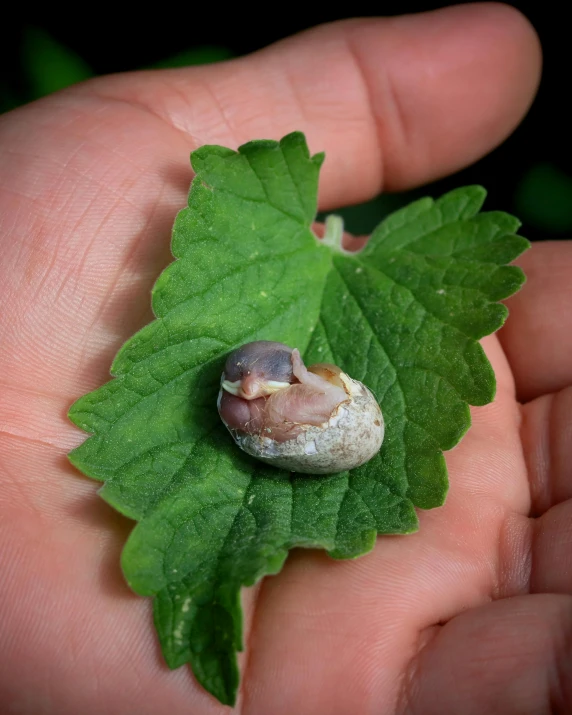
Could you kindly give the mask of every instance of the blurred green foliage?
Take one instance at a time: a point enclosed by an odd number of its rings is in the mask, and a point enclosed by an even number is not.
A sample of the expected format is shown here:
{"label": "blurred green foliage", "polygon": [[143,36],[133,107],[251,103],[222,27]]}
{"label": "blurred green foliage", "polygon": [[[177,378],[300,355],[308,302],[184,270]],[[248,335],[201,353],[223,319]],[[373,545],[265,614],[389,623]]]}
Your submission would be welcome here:
{"label": "blurred green foliage", "polygon": [[[0,79],[0,112],[4,112],[67,87],[95,76],[95,72],[84,59],[71,49],[59,42],[46,31],[38,27],[28,26],[23,30],[18,61],[18,80],[19,91],[15,91]],[[233,57],[232,51],[226,47],[214,45],[205,45],[187,49],[151,65],[147,69],[163,69],[206,64],[227,60]]]}
{"label": "blurred green foliage", "polygon": [[21,49],[21,65],[30,99],[36,99],[62,89],[93,76],[93,72],[86,62],[74,52],[58,42],[42,29],[34,27],[28,27],[24,31]]}
{"label": "blurred green foliage", "polygon": [[202,65],[232,59],[233,53],[227,48],[220,46],[207,45],[197,47],[183,51],[171,57],[153,64],[151,68],[156,69],[164,69],[182,67],[194,65]]}
{"label": "blurred green foliage", "polygon": [[531,224],[545,231],[559,233],[572,231],[572,178],[553,163],[540,163],[531,167],[524,175],[517,186],[515,194],[515,205],[517,214],[523,221]]}

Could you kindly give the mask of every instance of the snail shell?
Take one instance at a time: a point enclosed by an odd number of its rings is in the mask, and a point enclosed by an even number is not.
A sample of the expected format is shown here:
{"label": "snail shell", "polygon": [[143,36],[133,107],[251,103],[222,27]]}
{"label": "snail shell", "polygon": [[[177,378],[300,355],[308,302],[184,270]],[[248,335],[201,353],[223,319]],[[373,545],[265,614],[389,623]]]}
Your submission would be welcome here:
{"label": "snail shell", "polygon": [[222,375],[218,403],[219,414],[238,446],[250,455],[274,466],[296,472],[320,474],[336,473],[354,468],[370,460],[380,449],[384,434],[384,422],[380,408],[372,393],[362,383],[351,378],[336,366],[328,364],[305,366],[298,350],[276,342],[256,341],[242,346],[229,355]]}

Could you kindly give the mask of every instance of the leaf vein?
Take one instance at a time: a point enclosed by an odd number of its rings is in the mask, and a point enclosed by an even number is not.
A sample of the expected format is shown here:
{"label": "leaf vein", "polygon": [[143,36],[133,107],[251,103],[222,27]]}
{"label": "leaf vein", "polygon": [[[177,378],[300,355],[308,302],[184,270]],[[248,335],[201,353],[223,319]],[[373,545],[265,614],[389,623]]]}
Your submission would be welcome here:
{"label": "leaf vein", "polygon": [[[340,278],[348,290],[348,292],[359,306],[371,332],[376,342],[382,351],[393,370],[394,382],[398,388],[402,399],[403,409],[403,415],[410,423],[417,425],[432,441],[436,441],[434,437],[425,426],[415,421],[408,413],[407,407],[408,407],[399,373],[392,361],[384,346],[377,335],[371,323],[363,306],[351,290],[348,284],[339,271],[337,271]],[[441,375],[435,371],[427,368],[416,367],[419,369],[436,375],[438,378],[442,379],[449,384],[447,380]]]}
{"label": "leaf vein", "polygon": [[[262,203],[268,205],[275,210],[286,217],[306,227],[304,220],[300,218],[280,207],[275,205],[270,198],[265,184],[258,174],[250,158],[247,154],[244,154],[246,160],[255,176],[258,180],[266,198],[266,202],[259,199],[248,198],[233,194],[245,201],[252,201],[256,203]],[[232,193],[227,190],[222,190],[228,193]]]}

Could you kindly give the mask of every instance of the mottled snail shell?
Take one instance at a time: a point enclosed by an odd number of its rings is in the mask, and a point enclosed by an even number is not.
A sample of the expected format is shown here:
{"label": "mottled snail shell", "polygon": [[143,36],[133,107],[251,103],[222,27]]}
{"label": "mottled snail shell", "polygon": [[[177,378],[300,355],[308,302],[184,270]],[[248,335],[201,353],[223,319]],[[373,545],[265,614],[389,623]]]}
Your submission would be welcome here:
{"label": "mottled snail shell", "polygon": [[380,449],[384,435],[384,423],[380,407],[370,390],[360,382],[351,378],[334,365],[318,364],[306,368],[298,351],[280,343],[268,341],[257,341],[242,346],[229,355],[221,379],[221,387],[217,404],[220,416],[238,446],[247,453],[268,464],[295,472],[318,474],[330,474],[352,469],[370,460]]}

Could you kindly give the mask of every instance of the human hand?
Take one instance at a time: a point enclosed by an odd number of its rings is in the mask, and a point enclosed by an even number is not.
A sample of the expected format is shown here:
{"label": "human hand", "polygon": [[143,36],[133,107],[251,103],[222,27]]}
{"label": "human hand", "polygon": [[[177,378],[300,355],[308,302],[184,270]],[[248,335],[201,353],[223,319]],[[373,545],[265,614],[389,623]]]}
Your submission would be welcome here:
{"label": "human hand", "polygon": [[[64,417],[74,399],[106,381],[112,357],[132,333],[151,319],[148,290],[169,259],[168,239],[175,212],[184,205],[190,179],[188,151],[207,142],[235,146],[255,137],[280,137],[296,128],[305,132],[312,151],[326,150],[320,197],[320,209],[361,201],[385,189],[404,189],[464,167],[503,140],[525,113],[537,85],[540,61],[536,35],[515,11],[494,4],[451,8],[422,16],[350,22],[319,28],[244,59],[208,67],[113,76],[90,82],[0,117],[0,221],[3,246],[0,285],[4,315],[0,343],[1,416],[0,565],[0,701],[3,711],[34,715],[216,714],[227,711],[197,685],[187,667],[171,672],[163,665],[151,623],[149,601],[131,594],[119,571],[119,552],[132,525],[95,496],[97,485],[72,469],[64,455],[85,438]],[[570,245],[535,246],[522,260],[531,277],[528,287],[511,301],[512,316],[500,336],[484,340],[499,381],[495,403],[473,410],[473,426],[459,447],[447,455],[452,487],[445,507],[421,514],[421,530],[413,536],[380,538],[374,552],[354,562],[336,562],[319,552],[297,550],[290,557],[282,573],[245,592],[246,651],[242,659],[243,685],[236,711],[248,715],[348,715],[372,713],[535,713],[572,704],[564,673],[570,658],[572,576],[566,546],[571,538],[566,470],[567,405],[571,404],[570,334],[565,307],[572,257]],[[534,400],[521,408],[516,399]]]}

